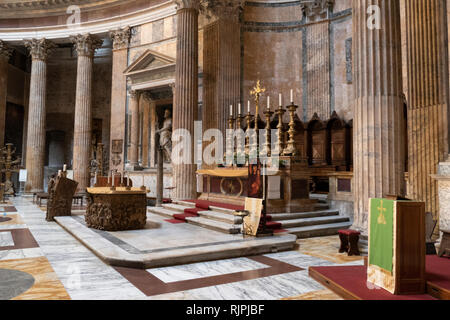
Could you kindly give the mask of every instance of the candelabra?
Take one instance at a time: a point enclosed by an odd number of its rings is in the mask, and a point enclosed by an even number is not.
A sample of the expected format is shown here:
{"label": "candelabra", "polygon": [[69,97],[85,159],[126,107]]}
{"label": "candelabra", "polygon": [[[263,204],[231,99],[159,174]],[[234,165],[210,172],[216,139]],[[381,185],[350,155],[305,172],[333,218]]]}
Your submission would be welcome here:
{"label": "candelabra", "polygon": [[278,137],[276,145],[276,153],[279,155],[281,155],[283,151],[284,147],[283,138],[284,131],[283,133],[283,116],[286,111],[284,110],[282,106],[281,106],[276,110],[276,114],[278,118],[278,122],[277,127]]}
{"label": "candelabra", "polygon": [[295,145],[295,113],[298,107],[298,106],[292,104],[286,109],[288,109],[290,116],[289,129],[288,133],[289,135],[289,139],[286,147],[284,150],[283,155],[288,156],[294,156],[294,158],[297,154],[297,151]]}
{"label": "candelabra", "polygon": [[231,162],[231,166],[233,166],[234,158],[234,151],[233,138],[233,134],[235,119],[231,114],[228,120],[228,129],[229,129],[231,134],[227,134],[227,153],[226,151],[227,156],[227,160],[229,159],[233,159]]}
{"label": "candelabra", "polygon": [[249,111],[249,113],[245,116],[246,125],[246,129],[245,146],[245,153],[248,157],[250,153],[250,140],[251,128],[252,116]]}
{"label": "candelabra", "polygon": [[[241,164],[246,161],[245,160],[245,154],[246,154],[243,148],[245,146],[245,140],[244,142],[244,146],[242,145],[243,139],[245,139],[245,134],[243,134],[244,123],[245,117],[240,113],[239,113],[236,120],[236,125],[235,127],[238,133],[237,135],[238,139],[236,146],[236,160],[239,162],[236,164]],[[242,161],[242,157],[244,157],[243,162]]]}
{"label": "candelabra", "polygon": [[271,128],[270,121],[274,113],[275,112],[270,111],[270,109],[267,109],[264,113],[266,121],[265,132],[265,144],[263,154],[266,154],[268,158],[269,157],[271,156]]}

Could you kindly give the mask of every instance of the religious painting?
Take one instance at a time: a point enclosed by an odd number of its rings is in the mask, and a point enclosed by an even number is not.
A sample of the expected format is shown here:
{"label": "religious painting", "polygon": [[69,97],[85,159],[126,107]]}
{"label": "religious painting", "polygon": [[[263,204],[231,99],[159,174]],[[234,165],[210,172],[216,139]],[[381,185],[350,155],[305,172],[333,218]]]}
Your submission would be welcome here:
{"label": "religious painting", "polygon": [[249,164],[248,169],[248,197],[251,198],[255,198],[262,199],[263,197],[263,181],[261,171],[262,169],[261,162],[258,160],[256,164]]}
{"label": "religious painting", "polygon": [[260,222],[263,205],[263,199],[247,198],[245,200],[245,210],[249,212],[248,216],[244,217],[243,222],[243,233],[247,235],[256,236],[257,234]]}
{"label": "religious painting", "polygon": [[111,152],[114,154],[114,153],[118,154],[122,153],[123,147],[123,140],[121,139],[119,140],[112,140]]}

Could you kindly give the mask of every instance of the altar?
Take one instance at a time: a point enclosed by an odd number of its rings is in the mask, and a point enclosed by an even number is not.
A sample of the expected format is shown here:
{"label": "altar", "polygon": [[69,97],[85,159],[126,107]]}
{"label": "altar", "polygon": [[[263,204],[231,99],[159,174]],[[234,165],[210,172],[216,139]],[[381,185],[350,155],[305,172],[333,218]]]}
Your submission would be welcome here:
{"label": "altar", "polygon": [[[294,157],[280,157],[280,168],[276,174],[267,176],[267,213],[282,213],[305,212],[313,211],[318,201],[309,197],[309,181],[311,177],[308,168],[304,166],[301,162],[296,161]],[[203,178],[203,189],[199,199],[217,202],[228,203],[238,205],[244,205],[245,199],[248,195],[248,167],[223,167],[225,168],[205,169],[196,171]]]}
{"label": "altar", "polygon": [[88,205],[85,217],[85,220],[88,227],[107,231],[117,231],[143,229],[146,224],[146,195],[147,191],[140,188],[136,188],[118,187],[114,188],[108,187],[95,187],[93,188],[87,188]]}

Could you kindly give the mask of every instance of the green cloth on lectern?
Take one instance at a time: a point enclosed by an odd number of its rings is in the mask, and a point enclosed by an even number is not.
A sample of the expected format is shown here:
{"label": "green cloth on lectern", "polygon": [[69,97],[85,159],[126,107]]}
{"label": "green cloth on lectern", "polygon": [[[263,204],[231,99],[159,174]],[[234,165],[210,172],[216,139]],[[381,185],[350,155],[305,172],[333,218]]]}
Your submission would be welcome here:
{"label": "green cloth on lectern", "polygon": [[393,272],[393,252],[394,232],[393,228],[394,210],[395,201],[383,199],[370,199],[370,222],[369,220],[370,234],[369,244],[370,248],[369,259],[369,264],[377,266],[389,272]]}

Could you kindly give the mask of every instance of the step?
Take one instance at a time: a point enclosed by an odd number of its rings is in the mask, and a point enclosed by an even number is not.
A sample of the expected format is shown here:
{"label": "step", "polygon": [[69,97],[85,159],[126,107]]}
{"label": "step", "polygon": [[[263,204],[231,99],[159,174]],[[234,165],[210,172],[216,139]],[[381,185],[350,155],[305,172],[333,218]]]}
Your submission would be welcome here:
{"label": "step", "polygon": [[330,209],[329,204],[327,203],[319,203],[315,204],[315,209],[318,210],[326,210]]}
{"label": "step", "polygon": [[217,221],[225,222],[231,224],[242,224],[243,220],[243,218],[238,216],[236,216],[221,212],[209,210],[205,210],[207,211],[199,211],[198,214],[202,217]]}
{"label": "step", "polygon": [[172,202],[174,203],[172,204],[176,204],[184,206],[190,208],[194,208],[196,207],[195,203],[187,201],[177,200],[176,200]]}
{"label": "step", "polygon": [[178,212],[164,208],[165,207],[147,207],[147,211],[153,213],[166,217],[171,218],[173,218],[173,215],[178,213]]}
{"label": "step", "polygon": [[309,218],[327,216],[335,216],[339,215],[339,211],[331,209],[329,210],[313,211],[309,212],[293,213],[277,213],[269,214],[272,216],[272,220],[280,221],[283,220],[289,220],[296,219]]}
{"label": "step", "polygon": [[188,207],[181,205],[172,203],[170,204],[162,204],[162,207],[169,210],[175,211],[175,213],[184,213],[184,210],[192,208],[193,207]]}
{"label": "step", "polygon": [[295,234],[299,238],[303,238],[316,237],[323,236],[334,235],[338,234],[338,230],[343,229],[347,229],[353,224],[349,221],[347,222],[336,223],[330,224],[326,224],[309,226],[292,228],[285,229],[291,234]]}
{"label": "step", "polygon": [[231,234],[237,234],[241,232],[241,225],[236,225],[210,219],[201,217],[189,217],[185,219],[189,222],[188,223],[202,227],[221,232]]}
{"label": "step", "polygon": [[211,210],[227,214],[232,215],[236,211],[234,210],[225,208],[214,206],[210,206],[210,210]]}
{"label": "step", "polygon": [[338,216],[333,216],[329,217],[325,216],[326,217],[316,217],[310,218],[298,219],[279,221],[274,221],[282,223],[282,227],[283,229],[299,227],[318,225],[338,223],[345,222],[349,222],[349,218],[348,217]]}

